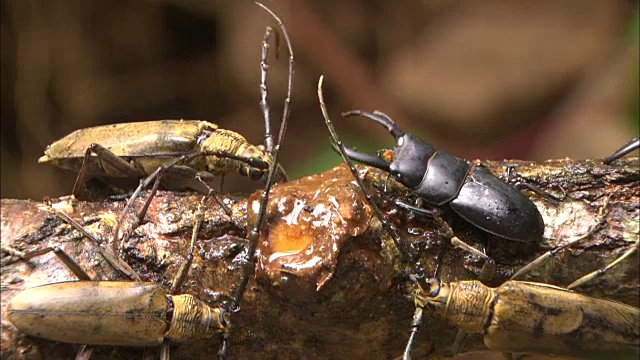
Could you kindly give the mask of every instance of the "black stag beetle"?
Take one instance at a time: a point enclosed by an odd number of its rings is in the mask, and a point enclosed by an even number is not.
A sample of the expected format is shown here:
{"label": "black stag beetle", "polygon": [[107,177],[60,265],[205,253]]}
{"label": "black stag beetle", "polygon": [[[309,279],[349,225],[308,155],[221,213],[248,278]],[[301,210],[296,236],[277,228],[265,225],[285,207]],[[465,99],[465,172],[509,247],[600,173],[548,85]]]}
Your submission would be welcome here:
{"label": "black stag beetle", "polygon": [[[346,155],[351,159],[385,171],[430,205],[436,207],[448,205],[465,220],[486,232],[511,240],[531,243],[540,240],[544,231],[544,223],[542,217],[534,203],[514,187],[504,182],[480,165],[473,165],[463,159],[454,156],[444,151],[438,150],[416,137],[401,130],[389,116],[377,111],[369,113],[358,110],[354,110],[343,113],[343,117],[361,116],[374,121],[386,127],[396,140],[396,147],[392,151],[383,151],[376,156],[359,152],[351,148],[345,147]],[[410,210],[430,214],[429,210],[414,207],[400,202],[395,203]]]}

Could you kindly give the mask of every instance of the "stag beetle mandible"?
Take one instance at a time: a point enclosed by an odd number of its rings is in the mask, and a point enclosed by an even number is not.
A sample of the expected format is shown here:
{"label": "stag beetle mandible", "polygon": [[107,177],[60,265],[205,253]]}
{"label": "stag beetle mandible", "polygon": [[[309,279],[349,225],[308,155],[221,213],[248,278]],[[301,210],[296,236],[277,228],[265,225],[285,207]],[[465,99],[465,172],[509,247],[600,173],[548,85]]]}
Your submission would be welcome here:
{"label": "stag beetle mandible", "polygon": [[362,153],[345,146],[346,155],[351,159],[378,168],[391,174],[395,179],[432,206],[442,206],[448,204],[460,216],[475,226],[489,233],[511,240],[526,242],[536,242],[543,236],[544,222],[536,206],[518,190],[498,178],[482,166],[471,164],[446,152],[435,149],[430,145],[410,134],[403,132],[389,116],[377,111],[369,113],[358,110],[353,110],[341,114],[345,117],[361,116],[374,121],[386,127],[396,140],[396,147],[392,151],[383,151],[377,156]]}

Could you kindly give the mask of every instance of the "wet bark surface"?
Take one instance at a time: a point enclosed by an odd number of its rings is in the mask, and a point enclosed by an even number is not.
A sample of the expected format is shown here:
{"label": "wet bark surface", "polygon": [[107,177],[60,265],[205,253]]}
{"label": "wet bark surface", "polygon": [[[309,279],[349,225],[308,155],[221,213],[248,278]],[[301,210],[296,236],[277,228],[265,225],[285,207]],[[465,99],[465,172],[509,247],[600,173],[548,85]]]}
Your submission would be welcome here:
{"label": "wet bark surface", "polygon": [[[259,238],[255,278],[250,281],[239,312],[232,314],[229,355],[233,359],[256,358],[366,358],[387,359],[402,355],[414,309],[412,297],[411,264],[404,260],[376,219],[346,167],[339,166],[324,173],[277,185],[272,189],[265,222]],[[519,162],[483,162],[491,171],[505,179],[505,166],[514,164],[519,178],[558,196],[563,188],[567,198],[556,204],[527,191],[542,214],[546,226],[543,240],[533,245],[509,241],[480,231],[445,207],[440,212],[459,238],[492,256],[497,265],[495,276],[486,284],[497,286],[538,256],[594,229],[593,233],[580,242],[559,251],[520,279],[566,286],[579,277],[603,267],[634,246],[638,242],[640,207],[640,175],[637,158],[628,158],[608,167],[599,161],[554,160],[541,163]],[[1,352],[3,359],[52,359],[73,358],[80,347],[26,336],[6,320],[6,306],[21,289],[53,282],[77,280],[70,271],[51,253],[24,261],[6,251],[7,247],[25,254],[49,246],[59,246],[96,280],[123,280],[99,254],[95,245],[57,216],[53,209],[70,215],[110,248],[116,222],[126,201],[80,202],[67,197],[43,202],[2,199],[2,325]],[[239,263],[247,243],[247,230],[254,222],[258,206],[259,191],[247,198],[226,198],[234,214],[229,218],[213,200],[208,204],[196,244],[194,260],[180,292],[193,295],[215,307],[238,286],[241,272]],[[153,200],[144,221],[123,245],[122,257],[145,281],[156,282],[169,289],[179,266],[186,260],[194,217],[201,195],[160,192]],[[484,260],[451,246],[431,219],[402,211],[392,204],[396,197],[412,204],[415,198],[380,171],[359,166],[368,189],[428,272],[433,272],[437,255],[442,251],[440,278],[444,281],[476,279]],[[574,290],[580,293],[639,306],[640,284],[637,252],[606,273]],[[414,358],[434,358],[447,356],[457,331],[429,308],[414,350]],[[211,343],[177,344],[171,348],[171,359],[213,359],[222,341],[215,338]],[[158,356],[158,348],[133,348],[97,346],[91,359],[125,359]],[[475,334],[464,346],[464,352],[485,349],[480,336]],[[598,212],[606,202],[605,220],[598,225]],[[134,203],[138,210],[147,193]],[[128,215],[126,228],[135,217]]]}

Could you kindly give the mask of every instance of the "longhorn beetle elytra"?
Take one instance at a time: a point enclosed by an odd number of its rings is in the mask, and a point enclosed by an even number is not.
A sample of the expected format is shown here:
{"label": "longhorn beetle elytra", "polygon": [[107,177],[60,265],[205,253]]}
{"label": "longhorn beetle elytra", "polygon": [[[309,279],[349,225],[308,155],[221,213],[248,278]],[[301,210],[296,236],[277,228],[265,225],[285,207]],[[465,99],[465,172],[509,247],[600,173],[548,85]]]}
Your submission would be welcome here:
{"label": "longhorn beetle elytra", "polygon": [[[47,146],[39,162],[79,172],[72,192],[78,199],[86,196],[86,183],[89,178],[97,177],[112,183],[117,179],[139,179],[150,175],[163,166],[161,185],[170,190],[192,189],[207,194],[210,189],[208,183],[214,175],[223,176],[228,173],[237,172],[254,180],[262,179],[267,173],[269,166],[273,160],[274,144],[268,105],[266,101],[266,53],[268,44],[264,42],[262,50],[260,99],[260,106],[263,113],[265,125],[265,145],[252,145],[239,133],[221,128],[212,122],[197,120],[162,120],[104,125],[76,130]],[[287,181],[287,176],[283,167],[277,163],[276,181]],[[200,152],[200,156],[183,158],[179,163],[171,163],[182,156]],[[214,197],[230,216],[228,210],[218,198]]]}
{"label": "longhorn beetle elytra", "polygon": [[[640,308],[608,300],[594,298],[552,285],[541,283],[510,280],[495,288],[486,287],[478,280],[443,283],[433,278],[426,281],[420,281],[415,296],[415,302],[421,318],[422,308],[428,305],[434,306],[450,324],[464,331],[483,334],[486,347],[490,349],[507,353],[535,353],[587,357],[597,355],[618,358],[637,359],[640,348]],[[410,356],[411,348],[409,344],[405,359]]]}
{"label": "longhorn beetle elytra", "polygon": [[[88,359],[93,351],[92,345],[135,346],[162,346],[161,360],[169,360],[169,341],[182,343],[207,340],[223,335],[223,343],[230,326],[230,314],[225,308],[213,308],[190,294],[179,294],[180,287],[189,270],[199,227],[199,222],[193,229],[187,261],[181,266],[172,281],[172,288],[168,293],[161,285],[150,282],[142,282],[135,272],[126,274],[131,281],[95,281],[72,259],[61,248],[48,247],[23,256],[25,260],[51,252],[80,280],[45,284],[23,290],[11,299],[7,307],[7,318],[19,330],[30,335],[56,341],[79,344],[85,344],[78,353],[76,359]],[[116,270],[123,268],[131,269],[122,259],[118,258],[107,248],[103,248],[97,239],[66,214],[55,211],[57,215],[91,240],[105,258]],[[200,201],[200,207],[204,207],[204,201]],[[121,265],[113,266],[113,260]]]}
{"label": "longhorn beetle elytra", "polygon": [[[138,222],[143,216],[164,172],[169,171],[181,162],[208,155],[231,158],[262,170],[268,169],[266,183],[259,199],[259,208],[255,223],[248,234],[249,245],[243,258],[241,281],[229,301],[221,304],[216,310],[189,295],[176,295],[190,268],[196,238],[203,219],[205,202],[212,194],[211,188],[201,200],[196,214],[187,262],[182,265],[174,278],[171,291],[167,293],[158,285],[152,283],[116,282],[95,282],[71,259],[61,249],[49,248],[44,252],[53,251],[82,281],[57,284],[49,284],[26,290],[14,299],[10,317],[16,326],[27,333],[60,341],[91,344],[132,345],[143,346],[164,344],[161,356],[163,360],[169,359],[168,339],[178,342],[208,338],[215,334],[224,334],[222,346],[218,353],[218,358],[226,358],[227,344],[226,336],[229,330],[231,313],[239,311],[241,301],[254,268],[253,260],[258,239],[265,217],[266,206],[271,186],[285,174],[278,163],[278,156],[286,131],[292,91],[294,58],[290,38],[282,21],[275,13],[261,3],[255,2],[276,20],[286,40],[289,52],[289,72],[287,93],[277,142],[273,147],[269,160],[256,156],[248,158],[223,151],[203,151],[176,155],[172,161],[157,168],[142,182],[125,207],[125,212],[140,191],[153,182],[152,193],[138,216]],[[46,299],[37,304],[27,300],[37,295],[50,294],[55,291],[65,291],[71,299],[79,300],[90,293],[96,296],[96,302],[78,305],[76,300],[66,304],[81,312],[90,311],[89,316],[78,316],[67,323],[80,328],[59,334],[54,325],[43,332],[33,327],[33,310],[52,319],[59,315],[62,308]],[[143,332],[138,338],[117,332],[123,326],[115,321],[102,324],[109,327],[108,331],[93,336],[81,330],[84,325],[92,326],[91,319],[98,320],[95,315],[102,311],[104,316],[122,314],[123,308],[146,302],[150,307],[143,311],[142,317],[147,319],[136,328]],[[268,26],[263,41],[260,88],[262,97],[260,104],[267,123],[269,112],[267,103],[266,64],[268,43],[273,30]],[[108,249],[100,246],[101,254],[119,271],[129,277],[139,281],[137,274],[129,272],[131,268]],[[86,359],[92,354],[90,348],[84,347],[78,355]],[[93,237],[76,223],[75,227],[87,236]],[[274,144],[268,130],[266,144]],[[144,334],[144,327],[152,327],[153,331]],[[118,237],[117,229],[114,239],[114,245]],[[100,311],[94,313],[96,303]],[[66,216],[67,221],[73,224],[73,220]],[[120,227],[122,216],[116,227]],[[128,295],[127,300],[119,296]],[[171,321],[169,326],[161,326]],[[58,325],[66,325],[53,321]]]}

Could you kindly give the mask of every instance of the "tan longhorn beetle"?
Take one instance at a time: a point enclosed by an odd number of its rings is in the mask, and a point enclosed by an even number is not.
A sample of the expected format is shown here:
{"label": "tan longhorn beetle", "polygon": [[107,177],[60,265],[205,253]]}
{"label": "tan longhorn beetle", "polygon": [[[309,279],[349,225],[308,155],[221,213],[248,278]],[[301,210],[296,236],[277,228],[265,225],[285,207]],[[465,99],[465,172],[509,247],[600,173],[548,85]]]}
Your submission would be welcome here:
{"label": "tan longhorn beetle", "polygon": [[[286,131],[293,80],[293,53],[290,39],[281,19],[263,4],[255,2],[276,20],[286,40],[289,52],[289,68],[288,89],[277,144],[273,146],[273,140],[268,129],[266,142],[273,152],[267,157],[253,154],[239,156],[223,150],[206,148],[199,152],[171,154],[171,162],[160,164],[157,169],[149,168],[150,175],[142,182],[131,198],[135,198],[143,188],[154,182],[152,193],[156,190],[164,171],[171,171],[178,163],[213,154],[215,162],[229,158],[238,162],[234,165],[246,170],[250,176],[253,169],[263,174],[268,169],[265,187],[259,199],[259,208],[255,223],[248,233],[249,246],[243,258],[241,282],[229,302],[214,308],[188,294],[178,295],[180,287],[187,275],[191,265],[196,238],[203,219],[204,209],[207,199],[213,194],[210,189],[200,202],[196,214],[187,260],[179,269],[172,281],[172,288],[168,293],[158,284],[140,281],[140,277],[126,263],[98,241],[79,224],[64,213],[55,212],[96,244],[100,253],[112,266],[126,277],[136,281],[95,281],[72,259],[61,249],[52,247],[20,256],[25,260],[51,251],[81,280],[43,285],[24,290],[13,298],[7,308],[8,318],[19,330],[31,335],[56,341],[92,345],[136,346],[157,346],[162,344],[161,360],[169,360],[169,341],[178,342],[200,341],[223,335],[222,347],[217,354],[219,358],[226,358],[227,342],[231,312],[238,311],[245,289],[253,272],[255,249],[265,216],[265,211],[271,186],[285,175],[277,160]],[[267,104],[266,63],[268,44],[273,28],[267,27],[263,41],[261,65],[261,107],[268,124],[269,109]],[[78,359],[89,359],[93,348],[89,346],[83,346],[77,356]],[[187,126],[208,126],[206,122],[197,122]],[[116,155],[116,165],[125,160]],[[146,211],[150,197],[141,212]],[[142,164],[151,158],[133,164]],[[125,211],[130,206],[131,200],[125,207]],[[90,158],[88,150],[85,155]],[[118,222],[118,229],[122,218]]]}

